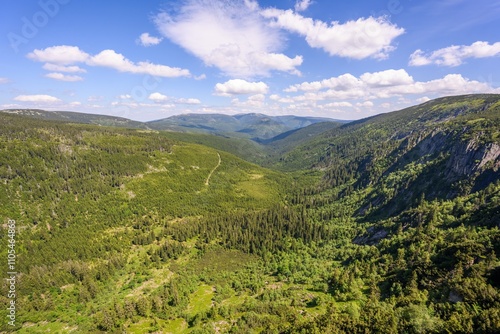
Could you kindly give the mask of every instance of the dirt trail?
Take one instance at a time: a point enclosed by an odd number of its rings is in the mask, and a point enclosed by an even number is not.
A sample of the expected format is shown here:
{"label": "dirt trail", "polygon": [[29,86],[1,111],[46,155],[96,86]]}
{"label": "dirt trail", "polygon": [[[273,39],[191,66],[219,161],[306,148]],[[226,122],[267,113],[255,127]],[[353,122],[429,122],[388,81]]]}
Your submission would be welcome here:
{"label": "dirt trail", "polygon": [[210,179],[212,175],[219,166],[220,166],[221,162],[221,157],[219,153],[217,151],[218,159],[219,159],[218,163],[215,167],[215,168],[212,169],[207,178],[205,182],[205,185],[208,186],[209,184]]}

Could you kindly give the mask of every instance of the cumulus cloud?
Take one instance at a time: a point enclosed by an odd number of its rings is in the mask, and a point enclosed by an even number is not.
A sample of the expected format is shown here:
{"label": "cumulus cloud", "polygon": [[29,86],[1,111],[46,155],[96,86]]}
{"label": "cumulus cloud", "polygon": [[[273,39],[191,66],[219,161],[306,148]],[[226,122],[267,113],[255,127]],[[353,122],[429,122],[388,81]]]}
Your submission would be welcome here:
{"label": "cumulus cloud", "polygon": [[231,1],[227,0],[185,0],[177,12],[162,12],[155,17],[155,23],[161,34],[200,59],[208,66],[217,67],[228,75],[242,77],[267,76],[272,71],[281,71],[296,74],[301,74],[297,68],[304,60],[298,55],[292,58],[279,52],[285,47],[279,30],[268,25],[266,19],[261,16],[259,7],[256,1],[242,0]]}
{"label": "cumulus cloud", "polygon": [[355,88],[361,88],[362,82],[357,78],[350,73],[346,73],[337,77],[334,77],[320,81],[308,82],[304,82],[300,84],[293,85],[289,87],[284,90],[285,92],[312,91],[316,91],[327,88],[332,88],[346,91],[351,90]]}
{"label": "cumulus cloud", "polygon": [[369,72],[356,76],[349,73],[317,81],[297,83],[283,90],[283,95],[273,94],[269,96],[269,101],[265,106],[266,110],[291,114],[319,114],[327,116],[333,113],[342,113],[342,116],[335,116],[347,119],[356,119],[373,115],[381,112],[385,112],[403,108],[418,103],[425,102],[431,99],[444,96],[480,93],[489,93],[500,94],[500,88],[495,88],[487,83],[469,79],[459,74],[450,74],[427,81],[420,81],[415,79],[403,69],[390,69],[385,71]]}
{"label": "cumulus cloud", "polygon": [[263,94],[256,94],[248,97],[245,101],[241,101],[237,98],[233,99],[231,102],[232,105],[238,107],[260,108],[262,108],[265,104],[265,95]]}
{"label": "cumulus cloud", "polygon": [[217,83],[215,86],[215,95],[226,96],[246,94],[266,94],[269,88],[268,85],[263,82],[249,82],[245,80],[239,79],[235,79],[224,82],[226,83]]}
{"label": "cumulus cloud", "polygon": [[429,97],[425,96],[422,97],[417,99],[416,101],[419,103],[423,103],[432,100]]}
{"label": "cumulus cloud", "polygon": [[353,107],[353,104],[349,102],[343,101],[341,102],[334,102],[326,104],[325,105],[325,106],[337,108],[342,107]]}
{"label": "cumulus cloud", "polygon": [[201,100],[194,98],[172,98],[158,92],[154,92],[156,93],[151,93],[148,98],[153,101],[157,103],[163,103],[169,101],[167,102],[178,104],[196,105],[201,104]]}
{"label": "cumulus cloud", "polygon": [[61,100],[55,97],[48,95],[19,95],[14,98],[15,101],[26,102],[47,103],[53,103],[62,102]]}
{"label": "cumulus cloud", "polygon": [[81,68],[78,66],[69,66],[46,63],[42,68],[48,71],[60,72],[73,73],[85,73],[86,71],[85,69]]}
{"label": "cumulus cloud", "polygon": [[374,103],[371,101],[366,101],[362,102],[356,104],[357,107],[370,108],[374,106]]}
{"label": "cumulus cloud", "polygon": [[82,63],[86,62],[89,57],[89,55],[78,48],[79,47],[73,46],[62,45],[60,46],[53,46],[42,50],[36,49],[32,52],[27,55],[28,58],[35,61],[48,63],[62,65],[66,65],[78,63]]}
{"label": "cumulus cloud", "polygon": [[360,78],[362,82],[366,83],[369,87],[374,87],[393,86],[409,84],[413,83],[413,78],[403,69],[398,70],[390,69],[384,71],[372,73],[367,73],[363,74]]}
{"label": "cumulus cloud", "polygon": [[362,59],[370,57],[380,59],[388,58],[388,53],[396,48],[392,45],[394,39],[404,33],[404,29],[397,26],[389,22],[387,18],[383,17],[376,18],[372,17],[365,18],[361,18],[355,21],[350,21],[343,23],[335,22],[331,22],[331,24],[305,17],[291,10],[282,10],[274,8],[269,8],[260,12],[265,17],[272,20],[272,26],[287,30],[305,37],[308,44],[312,47],[322,49],[332,56],[337,56],[358,59]]}
{"label": "cumulus cloud", "polygon": [[83,80],[83,78],[79,76],[73,75],[66,75],[62,73],[54,72],[53,72],[46,74],[45,77],[50,78],[56,80],[68,82],[74,82]]}
{"label": "cumulus cloud", "polygon": [[175,102],[179,104],[181,104],[196,105],[201,104],[201,101],[199,99],[193,98],[180,98],[175,101]]}
{"label": "cumulus cloud", "polygon": [[166,77],[171,77],[190,76],[189,70],[184,69],[174,68],[164,65],[153,64],[148,62],[144,62],[134,63],[123,56],[123,55],[112,50],[104,50],[89,59],[87,63],[92,66],[99,66],[112,68],[121,72],[126,72],[140,74],[148,74],[153,76]]}
{"label": "cumulus cloud", "polygon": [[470,58],[482,58],[500,56],[500,41],[493,44],[482,41],[478,41],[470,45],[451,46],[434,51],[428,54],[418,48],[410,57],[409,66],[422,66],[432,64],[453,67],[458,66],[464,63],[465,59]]}
{"label": "cumulus cloud", "polygon": [[167,101],[169,99],[168,96],[162,94],[157,92],[156,92],[149,95],[149,99],[154,101],[156,102],[160,102]]}
{"label": "cumulus cloud", "polygon": [[[138,74],[147,74],[160,77],[187,77],[191,75],[189,70],[141,61],[136,63],[128,59],[123,55],[113,50],[104,50],[93,56],[81,51],[78,47],[62,45],[50,47],[42,50],[37,49],[27,55],[28,58],[32,60],[46,63],[43,68],[50,71],[65,72],[85,72],[85,70],[73,64],[83,63],[91,66],[108,67],[123,72]],[[61,75],[53,75],[47,76],[61,81]],[[66,79],[71,76],[64,76]],[[68,81],[77,81],[75,80],[65,80]]]}
{"label": "cumulus cloud", "polygon": [[416,81],[404,70],[391,70],[369,73],[365,73],[358,77],[356,77],[349,73],[315,82],[306,82],[290,86],[283,91],[290,93],[302,93],[288,98],[294,101],[325,101],[329,100],[362,99],[366,100],[377,99],[381,99],[411,95],[425,95],[425,94],[442,96],[447,95],[454,95],[476,93],[500,93],[500,89],[493,88],[486,83],[468,79],[459,74],[450,74],[438,79],[427,81]]}
{"label": "cumulus cloud", "polygon": [[294,8],[296,12],[305,11],[312,3],[312,1],[310,0],[298,0],[295,5]]}
{"label": "cumulus cloud", "polygon": [[138,44],[147,47],[159,44],[162,40],[162,38],[151,36],[149,33],[145,32],[147,33],[142,33],[138,39],[137,40]]}

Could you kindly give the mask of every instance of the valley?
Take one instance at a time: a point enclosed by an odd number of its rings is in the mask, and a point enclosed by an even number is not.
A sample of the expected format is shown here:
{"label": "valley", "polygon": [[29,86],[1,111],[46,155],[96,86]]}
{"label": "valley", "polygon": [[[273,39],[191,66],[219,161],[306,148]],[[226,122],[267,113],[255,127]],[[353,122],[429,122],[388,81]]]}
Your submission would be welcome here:
{"label": "valley", "polygon": [[[486,94],[444,97],[409,108],[351,122],[290,116],[272,117],[258,114],[234,115],[187,115],[146,123],[108,116],[35,110],[8,110],[0,113],[0,215],[5,233],[8,219],[16,220],[17,292],[16,333],[87,333],[91,332],[164,333],[490,333],[500,332],[500,101],[500,95]],[[0,317],[7,318],[8,285],[1,285]],[[7,259],[7,238],[1,238],[0,253]],[[0,331],[12,331],[6,323]]]}

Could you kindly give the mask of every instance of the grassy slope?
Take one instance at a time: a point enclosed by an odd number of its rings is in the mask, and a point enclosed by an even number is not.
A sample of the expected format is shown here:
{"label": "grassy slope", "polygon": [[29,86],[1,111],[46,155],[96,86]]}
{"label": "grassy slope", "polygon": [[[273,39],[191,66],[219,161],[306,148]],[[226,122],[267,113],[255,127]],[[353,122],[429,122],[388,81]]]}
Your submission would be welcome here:
{"label": "grassy slope", "polygon": [[[3,186],[1,190],[2,205],[0,215],[16,220],[20,232],[18,236],[18,269],[25,278],[18,286],[18,323],[31,322],[40,324],[44,319],[61,320],[86,329],[94,320],[91,316],[93,309],[109,302],[110,298],[127,297],[167,282],[170,271],[168,266],[142,272],[141,259],[148,251],[159,247],[153,245],[143,246],[135,238],[149,233],[145,229],[156,232],[157,244],[165,242],[163,227],[212,214],[263,209],[281,201],[283,176],[249,163],[227,153],[204,146],[173,141],[151,132],[45,122],[9,115],[1,115],[2,133],[0,152],[2,162],[0,169]],[[76,274],[81,270],[86,275],[95,275],[95,266],[109,266],[110,260],[119,263],[116,270],[104,271],[111,278],[98,280],[96,285]],[[204,181],[218,162],[218,152],[221,157],[221,164],[212,175],[209,186]],[[93,300],[81,309],[72,303],[82,300]],[[69,303],[70,308],[56,309],[46,305],[48,299],[51,306]],[[2,239],[2,254],[6,257],[6,240]],[[26,298],[35,295],[35,305]],[[137,289],[151,281],[149,288]],[[193,261],[188,253],[183,261]]]}
{"label": "grassy slope", "polygon": [[34,109],[7,109],[0,112],[28,116],[39,119],[57,121],[77,123],[92,124],[104,126],[112,126],[129,128],[146,129],[148,128],[146,124],[121,117],[93,114],[75,112],[59,111],[49,111]]}

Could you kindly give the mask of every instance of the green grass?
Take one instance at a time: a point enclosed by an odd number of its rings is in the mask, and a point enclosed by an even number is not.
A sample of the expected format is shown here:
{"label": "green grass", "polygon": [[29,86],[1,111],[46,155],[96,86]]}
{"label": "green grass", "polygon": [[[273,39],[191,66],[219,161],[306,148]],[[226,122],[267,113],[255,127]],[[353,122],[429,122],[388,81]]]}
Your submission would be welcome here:
{"label": "green grass", "polygon": [[207,312],[210,308],[212,304],[212,300],[214,293],[214,289],[212,286],[204,285],[199,286],[195,292],[191,294],[190,298],[190,302],[187,309],[187,314],[192,317],[203,312]]}
{"label": "green grass", "polygon": [[187,322],[182,318],[178,318],[178,319],[167,321],[164,324],[161,329],[166,333],[178,334],[182,334],[190,332],[189,331]]}
{"label": "green grass", "polygon": [[26,326],[16,331],[16,333],[23,334],[29,334],[52,333],[79,333],[78,327],[75,325],[71,325],[59,322],[51,322],[44,321],[34,324],[32,323],[23,325]]}

